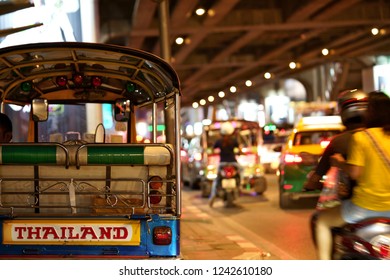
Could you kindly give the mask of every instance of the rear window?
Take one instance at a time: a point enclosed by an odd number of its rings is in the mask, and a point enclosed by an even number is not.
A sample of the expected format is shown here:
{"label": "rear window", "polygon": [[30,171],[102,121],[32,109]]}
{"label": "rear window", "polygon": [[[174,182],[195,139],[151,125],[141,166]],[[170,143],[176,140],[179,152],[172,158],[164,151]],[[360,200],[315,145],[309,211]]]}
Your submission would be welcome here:
{"label": "rear window", "polygon": [[295,135],[293,144],[294,146],[305,145],[315,145],[319,144],[321,145],[325,143],[330,141],[332,137],[340,133],[342,131],[336,130],[333,130],[329,131],[311,131],[299,132]]}

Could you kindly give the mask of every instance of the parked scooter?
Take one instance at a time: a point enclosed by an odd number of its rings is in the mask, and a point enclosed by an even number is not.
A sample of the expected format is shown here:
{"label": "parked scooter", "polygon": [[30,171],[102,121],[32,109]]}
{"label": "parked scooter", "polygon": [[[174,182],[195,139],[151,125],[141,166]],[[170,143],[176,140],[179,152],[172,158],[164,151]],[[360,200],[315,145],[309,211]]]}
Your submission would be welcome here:
{"label": "parked scooter", "polygon": [[233,207],[235,201],[239,195],[240,191],[240,181],[241,179],[239,167],[237,164],[233,163],[225,162],[227,163],[220,163],[218,174],[216,179],[217,181],[217,196],[223,199],[223,203],[225,207]]}

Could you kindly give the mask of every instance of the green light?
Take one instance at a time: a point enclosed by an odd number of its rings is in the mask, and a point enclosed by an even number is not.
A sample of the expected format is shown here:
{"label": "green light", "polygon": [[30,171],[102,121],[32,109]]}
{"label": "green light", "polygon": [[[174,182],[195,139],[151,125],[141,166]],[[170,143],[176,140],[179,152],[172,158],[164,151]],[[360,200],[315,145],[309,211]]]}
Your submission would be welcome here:
{"label": "green light", "polygon": [[265,130],[272,131],[276,130],[276,125],[272,124],[267,124],[264,128]]}
{"label": "green light", "polygon": [[[159,125],[157,125],[157,131],[164,131],[165,129],[165,125],[161,124]],[[150,131],[154,130],[153,129],[152,125],[149,125],[148,130]]]}
{"label": "green light", "polygon": [[135,84],[130,82],[129,81],[126,85],[126,91],[130,93],[135,91]]}
{"label": "green light", "polygon": [[21,90],[25,92],[30,92],[32,88],[32,86],[31,82],[23,82],[21,85]]}

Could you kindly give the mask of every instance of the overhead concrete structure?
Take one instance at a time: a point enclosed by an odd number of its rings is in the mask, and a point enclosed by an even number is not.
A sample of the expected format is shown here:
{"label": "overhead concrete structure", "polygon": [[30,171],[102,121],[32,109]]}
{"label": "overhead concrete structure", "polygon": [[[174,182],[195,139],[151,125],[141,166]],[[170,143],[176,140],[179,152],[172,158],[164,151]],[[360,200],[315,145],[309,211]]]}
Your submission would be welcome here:
{"label": "overhead concrete structure", "polygon": [[[255,91],[259,92],[262,86],[287,78],[297,78],[308,87],[308,101],[322,95],[325,89],[329,91],[328,98],[332,99],[338,91],[347,88],[362,87],[362,70],[370,67],[376,64],[377,57],[389,55],[390,31],[390,7],[387,1],[379,0],[267,0],[261,1],[239,0],[184,0],[170,0],[168,23],[172,55],[171,62],[181,78],[183,93],[183,106],[190,105],[194,100],[207,99],[211,95],[217,97],[220,90],[227,92],[231,85],[237,86],[237,95]],[[102,42],[124,45],[139,48],[161,56],[159,37],[159,1],[151,0],[132,1],[124,0],[98,0],[100,38]],[[204,8],[206,12],[201,16],[196,15],[195,10],[200,7]],[[181,46],[175,43],[175,39],[180,36],[184,42]],[[251,80],[253,84],[251,89],[244,85],[247,80]],[[296,62],[296,69],[289,69],[289,62]],[[271,73],[271,79],[264,78],[264,73]],[[373,35],[372,28],[376,28],[377,34]],[[332,85],[326,85],[330,80]]]}

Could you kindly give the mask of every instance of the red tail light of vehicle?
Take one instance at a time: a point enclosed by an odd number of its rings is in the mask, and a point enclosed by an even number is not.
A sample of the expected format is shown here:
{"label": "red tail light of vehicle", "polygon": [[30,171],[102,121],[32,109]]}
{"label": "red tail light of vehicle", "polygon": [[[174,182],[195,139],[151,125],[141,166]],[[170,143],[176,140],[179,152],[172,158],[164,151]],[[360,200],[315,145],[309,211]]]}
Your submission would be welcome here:
{"label": "red tail light of vehicle", "polygon": [[172,238],[172,231],[170,227],[164,226],[158,226],[153,229],[153,243],[156,245],[167,245],[171,244]]}
{"label": "red tail light of vehicle", "polygon": [[317,155],[305,152],[302,152],[298,154],[286,154],[284,157],[284,162],[287,164],[296,164],[309,165],[313,165],[317,164],[318,160],[318,156]]}
{"label": "red tail light of vehicle", "polygon": [[232,177],[236,176],[237,172],[237,170],[235,166],[229,165],[228,166],[224,166],[221,171],[221,172],[223,176],[224,177],[228,178],[232,178]]}
{"label": "red tail light of vehicle", "polygon": [[387,244],[383,244],[383,243],[379,245],[379,253],[383,259],[390,259],[390,246]]}
{"label": "red tail light of vehicle", "polygon": [[149,178],[149,189],[150,187],[149,196],[149,200],[151,204],[157,204],[161,202],[162,198],[162,194],[160,190],[162,188],[163,184],[162,178],[158,176],[153,176]]}
{"label": "red tail light of vehicle", "polygon": [[159,176],[153,176],[149,178],[149,185],[151,189],[161,189],[163,185],[163,182],[161,177]]}
{"label": "red tail light of vehicle", "polygon": [[149,193],[149,200],[151,204],[159,204],[161,202],[162,198],[161,192],[157,190],[151,190]]}

